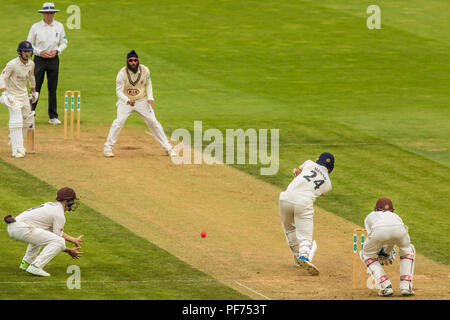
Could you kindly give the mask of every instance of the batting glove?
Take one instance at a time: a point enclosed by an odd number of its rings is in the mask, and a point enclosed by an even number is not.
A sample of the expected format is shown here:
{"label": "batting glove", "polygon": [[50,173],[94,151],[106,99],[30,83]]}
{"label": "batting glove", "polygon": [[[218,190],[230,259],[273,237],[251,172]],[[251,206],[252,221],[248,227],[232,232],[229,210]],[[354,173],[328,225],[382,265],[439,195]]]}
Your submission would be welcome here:
{"label": "batting glove", "polygon": [[1,97],[0,98],[0,104],[2,104],[8,107],[11,107],[12,103],[13,102],[11,97],[10,97],[6,91],[4,92],[3,92]]}

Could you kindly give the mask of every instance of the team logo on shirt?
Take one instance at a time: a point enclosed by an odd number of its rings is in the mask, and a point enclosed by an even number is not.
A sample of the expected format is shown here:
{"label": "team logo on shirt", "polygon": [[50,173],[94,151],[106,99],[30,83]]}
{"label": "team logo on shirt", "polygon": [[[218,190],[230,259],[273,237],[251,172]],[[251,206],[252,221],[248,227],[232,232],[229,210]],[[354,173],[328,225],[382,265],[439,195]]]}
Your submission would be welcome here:
{"label": "team logo on shirt", "polygon": [[131,96],[136,96],[141,92],[137,89],[127,89],[127,94]]}

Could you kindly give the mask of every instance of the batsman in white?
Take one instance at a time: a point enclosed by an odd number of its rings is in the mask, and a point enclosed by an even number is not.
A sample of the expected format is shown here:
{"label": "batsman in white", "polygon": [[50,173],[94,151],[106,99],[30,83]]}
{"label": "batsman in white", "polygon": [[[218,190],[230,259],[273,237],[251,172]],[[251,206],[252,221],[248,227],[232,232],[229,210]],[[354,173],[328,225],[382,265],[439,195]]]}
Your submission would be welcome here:
{"label": "batsman in white", "polygon": [[118,98],[117,105],[117,117],[113,122],[106,141],[104,145],[104,157],[113,157],[114,155],[112,151],[119,135],[127,119],[132,112],[137,112],[144,120],[148,127],[152,132],[156,140],[166,152],[171,157],[176,155],[165,134],[161,125],[155,117],[153,92],[149,68],[139,64],[139,59],[136,52],[133,50],[127,54],[127,65],[120,70],[116,78],[116,94]]}
{"label": "batsman in white", "polygon": [[286,236],[287,242],[294,256],[295,263],[298,267],[305,268],[312,275],[318,275],[320,270],[311,262],[317,249],[316,241],[313,241],[313,219],[314,211],[313,204],[317,197],[325,195],[332,189],[332,185],[329,176],[334,167],[334,156],[329,153],[322,153],[316,161],[307,160],[298,168],[294,169],[294,178],[285,191],[280,194],[279,201],[279,210],[282,226]]}
{"label": "batsman in white", "polygon": [[[78,206],[76,195],[73,189],[66,187],[61,189],[57,193],[56,202],[49,202],[25,211],[14,218],[10,214],[3,219],[8,225],[7,230],[10,237],[17,241],[28,243],[28,246],[19,268],[33,275],[48,277],[51,275],[42,269],[58,254],[63,251],[67,253],[74,258],[78,259],[83,253],[78,251],[81,247],[83,235],[75,238],[63,232],[63,230],[66,220],[64,215],[66,211],[74,212]],[[65,241],[72,242],[77,247],[71,248],[65,247]],[[46,247],[38,254],[42,246]]]}
{"label": "batsman in white", "polygon": [[360,257],[370,272],[379,290],[378,294],[381,296],[389,296],[393,295],[393,289],[390,281],[382,266],[385,264],[392,264],[395,258],[393,251],[394,245],[398,246],[400,258],[400,289],[403,296],[409,296],[415,294],[412,287],[415,259],[415,249],[413,245],[410,241],[410,237],[408,233],[408,229],[404,224],[402,220],[394,211],[392,201],[388,198],[380,198],[376,203],[374,210],[365,219],[365,226],[368,236],[363,249],[360,253]]}
{"label": "batsman in white", "polygon": [[23,141],[26,134],[29,129],[34,127],[34,111],[31,111],[27,88],[27,81],[29,81],[32,98],[32,102],[37,102],[39,94],[35,89],[34,62],[30,60],[33,53],[33,48],[31,42],[24,41],[19,44],[17,51],[19,56],[9,62],[3,70],[0,76],[0,88],[2,92],[0,99],[0,103],[8,107],[9,114],[10,143],[12,150],[12,156],[16,158],[23,158],[26,153]]}

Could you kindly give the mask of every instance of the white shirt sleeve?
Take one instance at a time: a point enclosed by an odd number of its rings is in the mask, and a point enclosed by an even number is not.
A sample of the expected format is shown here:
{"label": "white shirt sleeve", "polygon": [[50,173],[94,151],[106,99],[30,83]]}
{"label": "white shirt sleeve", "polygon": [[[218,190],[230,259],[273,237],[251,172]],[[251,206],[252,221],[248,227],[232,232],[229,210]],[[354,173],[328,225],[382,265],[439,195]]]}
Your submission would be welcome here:
{"label": "white shirt sleeve", "polygon": [[13,69],[10,63],[9,62],[3,70],[0,76],[0,89],[2,89],[6,88],[6,83],[10,76],[13,70]]}
{"label": "white shirt sleeve", "polygon": [[62,237],[65,223],[65,217],[62,215],[55,213],[54,217],[53,222],[52,232],[57,235]]}
{"label": "white shirt sleeve", "polygon": [[28,41],[33,45],[33,53],[38,56],[40,56],[41,50],[39,50],[36,46],[36,24],[33,24],[33,25],[30,30],[28,35],[27,40]]}
{"label": "white shirt sleeve", "polygon": [[308,160],[306,161],[298,167],[300,168],[298,169],[302,169],[303,171],[303,169],[306,164]]}
{"label": "white shirt sleeve", "polygon": [[67,48],[68,42],[65,33],[64,25],[62,24],[60,24],[59,41],[59,45],[57,49],[59,55],[60,54]]}
{"label": "white shirt sleeve", "polygon": [[371,214],[370,214],[365,218],[364,223],[364,225],[368,235],[369,234],[370,234],[372,230],[372,225],[370,219]]}
{"label": "white shirt sleeve", "polygon": [[123,92],[125,84],[125,79],[123,78],[123,74],[121,69],[118,74],[116,78],[116,94],[119,99],[125,102],[128,102],[129,100],[128,98]]}
{"label": "white shirt sleeve", "polygon": [[153,93],[151,78],[149,69],[147,68],[149,67],[145,67],[148,74],[147,85],[146,91],[147,95],[147,99],[152,100],[154,100]]}
{"label": "white shirt sleeve", "polygon": [[33,61],[29,61],[32,63],[32,69],[28,76],[28,80],[30,85],[30,88],[34,89],[35,87],[36,89],[36,83],[34,74],[34,70],[35,66]]}

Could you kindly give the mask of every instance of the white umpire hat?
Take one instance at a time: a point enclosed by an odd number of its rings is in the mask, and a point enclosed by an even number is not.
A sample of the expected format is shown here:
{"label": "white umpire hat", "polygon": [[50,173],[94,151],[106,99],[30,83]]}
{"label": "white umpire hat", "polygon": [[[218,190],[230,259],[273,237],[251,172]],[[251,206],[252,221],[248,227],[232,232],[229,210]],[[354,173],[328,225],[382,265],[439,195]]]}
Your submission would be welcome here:
{"label": "white umpire hat", "polygon": [[58,12],[61,10],[55,9],[54,3],[50,2],[46,2],[43,4],[43,8],[40,10],[37,11],[40,13],[47,13],[54,12]]}

